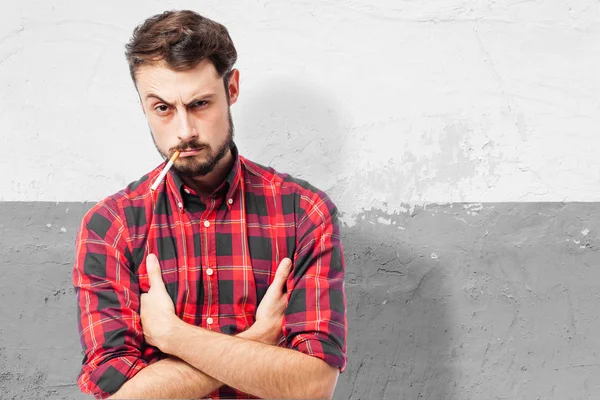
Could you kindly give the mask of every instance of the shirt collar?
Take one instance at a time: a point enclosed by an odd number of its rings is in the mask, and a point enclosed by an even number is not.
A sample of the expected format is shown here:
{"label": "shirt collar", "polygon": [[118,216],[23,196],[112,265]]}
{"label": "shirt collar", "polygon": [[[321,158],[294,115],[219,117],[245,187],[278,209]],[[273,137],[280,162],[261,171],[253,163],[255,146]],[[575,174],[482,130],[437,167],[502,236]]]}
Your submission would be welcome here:
{"label": "shirt collar", "polygon": [[[216,193],[225,192],[226,189],[226,199],[229,207],[235,200],[235,195],[240,182],[241,172],[241,164],[239,154],[237,147],[234,142],[231,148],[232,156],[234,160],[234,164],[223,182],[213,193],[214,196]],[[185,184],[179,175],[172,168],[168,173],[171,177],[175,187],[179,190],[179,194],[183,196],[182,192],[185,190]],[[230,201],[231,198],[233,201]]]}

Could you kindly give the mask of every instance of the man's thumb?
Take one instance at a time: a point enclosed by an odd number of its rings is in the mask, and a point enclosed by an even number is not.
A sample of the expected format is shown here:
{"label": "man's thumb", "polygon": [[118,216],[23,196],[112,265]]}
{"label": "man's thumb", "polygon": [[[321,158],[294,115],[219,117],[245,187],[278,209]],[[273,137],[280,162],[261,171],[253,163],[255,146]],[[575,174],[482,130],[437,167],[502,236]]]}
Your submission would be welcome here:
{"label": "man's thumb", "polygon": [[278,285],[282,291],[291,270],[292,262],[289,258],[284,258],[280,263],[277,269],[274,281]]}
{"label": "man's thumb", "polygon": [[164,285],[161,272],[160,266],[157,257],[153,254],[149,254],[146,259],[146,264],[150,287],[161,286],[159,285]]}

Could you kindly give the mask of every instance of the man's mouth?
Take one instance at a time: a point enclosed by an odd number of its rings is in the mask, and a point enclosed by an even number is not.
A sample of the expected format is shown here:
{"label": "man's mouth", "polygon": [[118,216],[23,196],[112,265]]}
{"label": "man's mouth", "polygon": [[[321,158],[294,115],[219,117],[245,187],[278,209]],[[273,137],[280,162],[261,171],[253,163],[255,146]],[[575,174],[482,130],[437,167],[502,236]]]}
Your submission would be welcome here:
{"label": "man's mouth", "polygon": [[204,148],[196,148],[198,149],[193,149],[181,150],[180,157],[188,157],[196,155],[200,153]]}

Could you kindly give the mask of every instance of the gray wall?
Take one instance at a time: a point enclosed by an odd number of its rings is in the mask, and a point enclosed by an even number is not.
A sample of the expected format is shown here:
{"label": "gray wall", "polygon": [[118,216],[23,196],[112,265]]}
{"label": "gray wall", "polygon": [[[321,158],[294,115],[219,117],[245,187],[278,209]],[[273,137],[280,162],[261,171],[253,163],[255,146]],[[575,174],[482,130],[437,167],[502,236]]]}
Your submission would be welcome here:
{"label": "gray wall", "polygon": [[[349,330],[348,347],[349,365],[339,379],[335,399],[401,398],[406,399],[597,399],[600,388],[598,368],[600,288],[599,247],[600,203],[489,203],[475,206],[468,204],[434,205],[395,215],[374,211],[360,213],[352,227],[345,226],[342,231],[346,257]],[[77,335],[74,296],[70,279],[76,230],[90,203],[0,202],[0,339],[0,397],[10,399],[48,399],[81,398],[75,382],[82,355]]]}

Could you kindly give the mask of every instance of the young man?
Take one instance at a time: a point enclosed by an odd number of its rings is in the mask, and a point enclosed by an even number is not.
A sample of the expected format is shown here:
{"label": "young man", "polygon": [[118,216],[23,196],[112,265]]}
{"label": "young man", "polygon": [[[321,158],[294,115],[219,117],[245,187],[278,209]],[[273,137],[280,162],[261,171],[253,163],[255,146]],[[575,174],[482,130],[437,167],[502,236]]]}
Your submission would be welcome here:
{"label": "young man", "polygon": [[78,301],[78,322],[84,358],[78,382],[81,390],[101,398],[199,398],[297,397],[310,398],[332,397],[339,373],[346,366],[346,301],[343,278],[345,268],[335,206],[324,193],[304,182],[252,162],[239,155],[234,142],[230,107],[239,97],[239,71],[233,68],[238,55],[225,27],[188,10],[152,16],[136,29],[125,53],[156,148],[165,160],[178,150],[181,155],[155,191],[151,188],[164,167],[164,163],[128,187],[96,204],[84,217],[77,240],[73,279]]}

